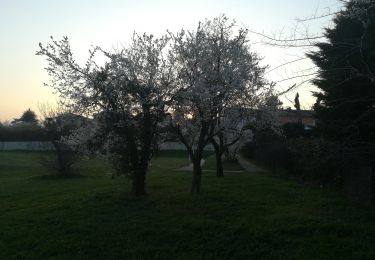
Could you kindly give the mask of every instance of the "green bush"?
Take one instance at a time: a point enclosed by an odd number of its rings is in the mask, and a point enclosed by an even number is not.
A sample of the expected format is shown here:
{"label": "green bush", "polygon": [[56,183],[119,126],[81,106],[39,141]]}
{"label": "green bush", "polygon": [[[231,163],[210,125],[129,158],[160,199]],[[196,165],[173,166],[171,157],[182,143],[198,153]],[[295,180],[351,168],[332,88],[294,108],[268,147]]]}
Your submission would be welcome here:
{"label": "green bush", "polygon": [[314,182],[321,185],[328,185],[341,186],[342,182],[342,170],[345,163],[344,155],[340,150],[340,145],[333,142],[330,142],[322,138],[308,138],[298,137],[300,138],[288,139],[288,148],[292,155],[293,163],[289,171],[293,174],[302,177],[303,180]]}
{"label": "green bush", "polygon": [[255,153],[256,147],[255,142],[251,141],[253,142],[247,142],[241,149],[241,153],[246,157],[251,159],[255,159]]}
{"label": "green bush", "polygon": [[275,169],[282,168],[289,169],[292,162],[292,158],[287,146],[286,140],[283,136],[276,133],[271,130],[258,130],[255,134],[253,142],[247,143],[242,150],[243,154],[249,158],[253,159],[269,167]]}
{"label": "green bush", "polygon": [[288,138],[307,137],[318,137],[319,135],[319,130],[315,127],[309,126],[309,129],[305,129],[305,126],[299,123],[287,123],[282,126],[282,130],[284,135],[288,140]]}
{"label": "green bush", "polygon": [[[341,186],[343,181],[342,171],[345,164],[345,159],[340,145],[317,137],[304,137],[286,138],[285,136],[277,134],[269,130],[256,131],[254,141],[245,145],[241,152],[246,156],[272,169],[285,169],[288,173],[297,177],[305,181],[319,185]],[[290,128],[295,128],[292,124]],[[295,133],[294,129],[292,132]]]}
{"label": "green bush", "polygon": [[282,126],[283,134],[288,138],[293,138],[303,136],[305,131],[304,126],[303,124],[298,123],[294,123],[290,122],[292,123],[287,123]]}

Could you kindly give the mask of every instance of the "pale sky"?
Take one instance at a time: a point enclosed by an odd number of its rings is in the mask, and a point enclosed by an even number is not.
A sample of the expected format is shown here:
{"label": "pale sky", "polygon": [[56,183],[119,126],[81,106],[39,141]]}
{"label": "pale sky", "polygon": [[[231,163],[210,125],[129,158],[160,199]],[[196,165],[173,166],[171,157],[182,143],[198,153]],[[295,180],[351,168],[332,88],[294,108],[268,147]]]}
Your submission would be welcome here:
{"label": "pale sky", "polygon": [[[62,36],[69,36],[73,51],[79,61],[83,61],[87,56],[89,47],[99,45],[105,49],[109,49],[128,42],[134,31],[141,33],[145,32],[157,35],[165,33],[167,29],[175,33],[182,28],[194,29],[200,21],[223,14],[254,31],[270,34],[283,30],[288,33],[295,23],[295,19],[326,12],[328,8],[335,10],[341,7],[336,0],[232,0],[188,0],[184,1],[172,0],[101,0],[0,0],[0,121],[10,120],[21,115],[28,108],[38,112],[38,104],[48,103],[55,104],[56,97],[49,88],[42,84],[49,81],[48,76],[44,70],[46,63],[42,57],[35,55],[39,42],[45,43],[49,41],[50,35],[59,40]],[[271,69],[285,62],[304,55],[303,50],[290,49],[282,50],[275,48],[266,47],[259,42],[259,37],[249,34],[253,49],[264,58],[263,64],[269,64]],[[313,65],[306,60],[299,63],[279,69],[267,74],[268,80],[279,81],[302,70],[308,71]],[[302,106],[308,108],[315,102],[310,93],[312,88],[304,85],[298,89]],[[329,19],[323,19],[309,25],[308,30],[312,33],[320,33],[322,28],[329,25]],[[302,79],[298,79],[280,83],[278,87],[284,89],[295,83],[299,83]],[[285,105],[289,105],[288,98],[293,100],[295,91],[282,98]]]}

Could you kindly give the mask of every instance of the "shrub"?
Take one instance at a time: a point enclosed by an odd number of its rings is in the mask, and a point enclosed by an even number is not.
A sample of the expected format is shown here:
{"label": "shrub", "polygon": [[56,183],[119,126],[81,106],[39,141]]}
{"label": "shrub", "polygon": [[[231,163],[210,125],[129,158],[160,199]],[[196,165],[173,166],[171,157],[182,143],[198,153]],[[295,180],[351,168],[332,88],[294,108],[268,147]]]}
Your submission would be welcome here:
{"label": "shrub", "polygon": [[59,142],[53,142],[53,144],[55,148],[55,153],[53,157],[47,156],[42,156],[40,162],[41,164],[47,168],[52,172],[62,177],[68,177],[73,175],[72,166],[78,159],[79,158],[77,152],[75,151],[69,146],[63,143]]}
{"label": "shrub", "polygon": [[282,126],[282,130],[284,135],[287,139],[291,138],[304,137],[317,137],[319,136],[319,132],[317,128],[315,127],[309,126],[309,128],[305,130],[305,126],[299,123],[287,123]]}
{"label": "shrub", "polygon": [[242,153],[249,158],[253,159],[273,169],[283,169],[287,170],[289,174],[296,176],[306,181],[321,185],[341,186],[343,181],[343,170],[345,167],[345,157],[342,145],[319,138],[313,137],[299,137],[287,139],[283,136],[267,130],[257,131],[253,142],[247,143],[242,150]]}
{"label": "shrub", "polygon": [[278,134],[271,130],[264,130],[266,129],[256,131],[253,141],[248,143],[243,147],[242,152],[244,155],[268,166],[274,169],[279,168],[290,168],[291,160],[291,154],[287,146],[286,139],[282,135]]}
{"label": "shrub", "polygon": [[256,146],[254,141],[249,142],[245,143],[245,144],[241,149],[241,153],[246,157],[251,159],[255,159],[255,152]]}
{"label": "shrub", "polygon": [[64,176],[69,176],[73,174],[72,170],[72,166],[77,160],[79,155],[73,146],[71,145],[64,139],[69,137],[73,132],[75,130],[85,123],[85,119],[79,116],[69,113],[66,112],[62,113],[58,113],[52,117],[48,117],[43,121],[43,125],[47,136],[49,141],[54,145],[56,158],[52,160],[46,160],[45,165],[56,170],[59,175]]}
{"label": "shrub", "polygon": [[340,150],[340,145],[333,142],[330,142],[322,138],[307,138],[299,137],[301,138],[289,139],[288,142],[288,148],[292,155],[293,161],[292,167],[289,170],[289,172],[300,177],[305,180],[314,182],[318,184],[328,185],[341,186],[342,182],[342,171],[345,160],[344,159],[343,154]]}
{"label": "shrub", "polygon": [[287,123],[282,126],[283,134],[284,134],[286,138],[294,138],[298,137],[303,136],[305,131],[304,126],[303,124],[297,123]]}

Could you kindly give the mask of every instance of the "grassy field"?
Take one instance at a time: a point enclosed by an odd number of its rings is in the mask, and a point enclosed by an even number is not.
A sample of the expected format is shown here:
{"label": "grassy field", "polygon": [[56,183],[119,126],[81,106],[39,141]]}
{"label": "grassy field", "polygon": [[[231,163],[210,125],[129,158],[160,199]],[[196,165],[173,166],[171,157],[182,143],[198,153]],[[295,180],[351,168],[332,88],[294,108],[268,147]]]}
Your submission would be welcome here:
{"label": "grassy field", "polygon": [[[178,152],[163,152],[153,162],[147,181],[148,197],[134,198],[129,195],[130,183],[125,177],[110,178],[111,168],[100,160],[81,161],[76,170],[78,177],[66,179],[53,178],[39,162],[42,155],[38,153],[14,152],[0,152],[0,259],[254,259],[375,259],[375,210],[373,206],[359,205],[349,201],[334,191],[302,187],[292,182],[257,173],[243,172],[227,172],[225,178],[216,178],[214,172],[206,171],[202,181],[202,195],[189,195],[191,173],[174,170],[187,164],[187,154]],[[212,157],[207,160],[206,170],[214,170],[214,161]],[[226,169],[239,170],[238,166],[226,163]]]}

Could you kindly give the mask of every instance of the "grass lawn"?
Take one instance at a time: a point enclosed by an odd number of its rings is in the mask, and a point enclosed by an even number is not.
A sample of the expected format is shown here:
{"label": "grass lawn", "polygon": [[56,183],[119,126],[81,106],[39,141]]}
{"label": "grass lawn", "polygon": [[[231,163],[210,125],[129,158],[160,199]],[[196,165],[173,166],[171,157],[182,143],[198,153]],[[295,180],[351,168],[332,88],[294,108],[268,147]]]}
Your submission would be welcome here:
{"label": "grass lawn", "polygon": [[[351,203],[334,191],[303,187],[289,181],[258,173],[227,171],[225,178],[216,178],[214,172],[205,172],[202,181],[202,195],[189,195],[191,173],[173,170],[187,164],[187,154],[179,152],[163,152],[153,161],[147,180],[148,197],[134,198],[129,195],[130,183],[124,176],[111,179],[108,174],[111,170],[105,162],[99,160],[81,161],[77,169],[79,177],[67,179],[48,178],[49,172],[39,162],[42,154],[30,152],[0,152],[0,259],[253,259],[375,259],[375,207]],[[206,169],[214,169],[214,162],[211,156],[207,161]],[[232,170],[239,166],[226,164]]]}

